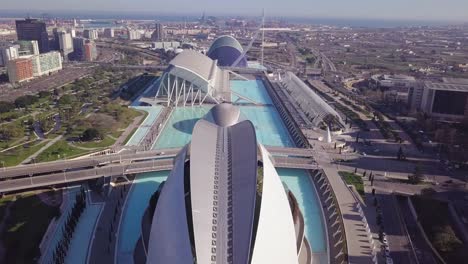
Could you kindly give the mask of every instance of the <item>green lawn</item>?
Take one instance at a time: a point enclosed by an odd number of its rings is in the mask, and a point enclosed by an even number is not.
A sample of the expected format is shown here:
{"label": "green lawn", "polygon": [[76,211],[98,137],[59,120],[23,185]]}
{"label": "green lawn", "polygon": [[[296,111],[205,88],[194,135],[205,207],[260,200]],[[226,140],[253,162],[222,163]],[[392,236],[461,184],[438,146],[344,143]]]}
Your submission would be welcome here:
{"label": "green lawn", "polygon": [[36,159],[37,162],[42,162],[53,161],[61,159],[65,157],[64,155],[66,155],[66,159],[71,158],[86,154],[90,152],[90,151],[79,149],[69,145],[63,138],[51,146],[39,155]]}
{"label": "green lawn", "polygon": [[5,230],[2,239],[6,248],[6,254],[5,263],[36,263],[40,254],[39,247],[38,247],[47,229],[49,224],[53,217],[58,216],[60,212],[58,207],[51,207],[41,202],[39,198],[33,194],[24,194],[15,201],[13,203],[10,210],[10,215],[6,222]]}
{"label": "green lawn", "polygon": [[[38,151],[38,150],[46,144],[46,142],[42,141],[38,143],[31,143],[32,145],[26,144],[30,146],[28,146],[24,145],[8,151],[0,153],[0,161],[2,161],[5,163],[5,166],[14,166],[18,165],[27,158],[31,155]],[[2,163],[0,162],[0,166],[2,166]]]}
{"label": "green lawn", "polygon": [[447,263],[460,264],[465,263],[468,257],[468,253],[465,248],[461,239],[457,236],[457,232],[453,228],[447,203],[433,199],[417,196],[413,196],[411,199],[418,215],[418,218],[426,234],[433,245]]}
{"label": "green lawn", "polygon": [[103,140],[98,141],[94,141],[78,143],[73,143],[77,146],[87,148],[103,148],[111,146],[117,141],[107,136],[105,136]]}
{"label": "green lawn", "polygon": [[339,174],[345,182],[349,185],[354,185],[358,193],[363,197],[365,196],[364,187],[362,177],[353,173],[342,171],[339,172]]}

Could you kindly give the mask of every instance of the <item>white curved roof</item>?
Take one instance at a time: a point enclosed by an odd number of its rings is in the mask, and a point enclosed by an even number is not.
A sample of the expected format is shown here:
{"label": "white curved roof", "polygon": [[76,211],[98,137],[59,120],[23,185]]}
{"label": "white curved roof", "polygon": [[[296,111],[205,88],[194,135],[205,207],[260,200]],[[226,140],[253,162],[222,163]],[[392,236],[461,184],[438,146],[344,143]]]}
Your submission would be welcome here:
{"label": "white curved roof", "polygon": [[204,55],[198,52],[191,50],[185,50],[175,57],[170,63],[172,66],[186,69],[196,74],[202,78],[206,80],[212,79],[213,75],[213,70],[219,70],[217,66],[215,61]]}
{"label": "white curved roof", "polygon": [[298,263],[295,229],[288,198],[282,183],[270,159],[270,155],[264,147],[260,145],[263,163],[263,179],[262,198],[255,244],[252,257],[252,263],[284,263],[293,264]]}
{"label": "white curved roof", "polygon": [[[217,66],[217,62],[198,52],[191,50],[185,50],[174,58],[171,62],[165,73],[170,74],[191,83],[200,88],[205,92],[211,95],[217,96],[221,96],[229,90],[229,76],[228,72],[221,69]],[[227,101],[231,97],[225,98]]]}
{"label": "white curved roof", "polygon": [[191,263],[193,259],[190,242],[186,211],[180,209],[185,207],[184,178],[184,163],[187,152],[187,146],[181,151],[176,158],[175,166],[167,180],[158,200],[158,205],[155,210],[150,233],[148,253],[146,263]]}

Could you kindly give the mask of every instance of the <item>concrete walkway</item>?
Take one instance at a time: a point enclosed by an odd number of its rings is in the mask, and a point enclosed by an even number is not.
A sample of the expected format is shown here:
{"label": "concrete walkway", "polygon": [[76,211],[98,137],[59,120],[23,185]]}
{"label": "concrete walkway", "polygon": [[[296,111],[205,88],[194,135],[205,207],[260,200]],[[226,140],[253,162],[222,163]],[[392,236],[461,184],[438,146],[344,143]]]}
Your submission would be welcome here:
{"label": "concrete walkway", "polygon": [[137,128],[139,127],[143,120],[143,118],[146,118],[145,114],[140,116],[136,117],[130,126],[128,126],[122,134],[118,137],[116,141],[112,146],[114,148],[119,147],[124,145],[125,141],[130,134]]}
{"label": "concrete walkway", "polygon": [[20,163],[23,164],[27,164],[29,163],[38,156],[44,151],[64,137],[61,135],[51,140],[44,146],[35,153],[34,154],[30,156],[22,162]]}
{"label": "concrete walkway", "polygon": [[358,209],[359,203],[354,197],[350,191],[341,179],[336,169],[329,166],[322,166],[324,171],[336,196],[339,207],[343,218],[348,250],[348,259],[349,263],[370,264],[374,263],[372,259],[373,257],[373,246],[370,242],[369,237],[370,233],[368,233],[362,217]]}
{"label": "concrete walkway", "polygon": [[349,263],[362,264],[373,264],[373,253],[374,247],[371,243],[372,234],[368,232],[367,226],[361,215],[359,207],[361,207],[360,203],[353,195],[339,175],[337,165],[332,163],[332,157],[325,151],[321,151],[327,147],[323,143],[314,141],[313,145],[316,161],[325,173],[337,199],[337,202],[343,218],[343,222],[346,236],[348,256]]}

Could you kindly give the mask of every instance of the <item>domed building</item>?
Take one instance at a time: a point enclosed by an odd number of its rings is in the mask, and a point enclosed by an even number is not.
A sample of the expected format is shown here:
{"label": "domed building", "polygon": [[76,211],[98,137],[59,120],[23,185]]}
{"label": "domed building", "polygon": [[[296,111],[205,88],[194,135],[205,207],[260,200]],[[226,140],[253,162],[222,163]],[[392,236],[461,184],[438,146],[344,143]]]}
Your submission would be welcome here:
{"label": "domed building", "polygon": [[[226,35],[218,38],[214,41],[207,53],[207,56],[214,60],[218,60],[218,66],[222,66],[226,67],[233,66],[233,65],[243,53],[244,51],[241,45],[235,38],[231,36]],[[244,57],[234,66],[239,67],[247,67],[247,61],[245,57]]]}

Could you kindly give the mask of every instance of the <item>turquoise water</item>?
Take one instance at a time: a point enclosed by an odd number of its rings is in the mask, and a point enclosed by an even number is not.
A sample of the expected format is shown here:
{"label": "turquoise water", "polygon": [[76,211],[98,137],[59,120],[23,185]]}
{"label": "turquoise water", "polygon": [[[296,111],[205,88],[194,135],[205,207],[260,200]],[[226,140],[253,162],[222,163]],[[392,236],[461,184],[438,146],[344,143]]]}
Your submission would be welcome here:
{"label": "turquoise water", "polygon": [[248,67],[250,68],[263,70],[267,70],[267,68],[263,66],[258,62],[254,61],[256,62],[248,62]]}
{"label": "turquoise water", "polygon": [[146,107],[138,106],[132,108],[148,112],[148,115],[134,134],[131,138],[127,143],[126,145],[129,146],[135,146],[139,145],[139,144],[148,132],[151,127],[151,126],[155,121],[162,110],[163,106]]}
{"label": "turquoise water", "polygon": [[284,124],[275,107],[271,106],[267,107],[249,106],[240,106],[241,112],[244,117],[252,122],[255,128],[258,142],[266,146],[278,146],[291,147],[296,146],[290,137],[287,129]]}
{"label": "turquoise water", "polygon": [[117,254],[116,263],[129,264],[133,264],[133,252],[141,233],[141,221],[150,199],[153,194],[158,188],[161,183],[166,180],[167,176],[169,175],[169,171],[165,171],[161,172],[158,172],[139,174],[136,178],[127,199],[124,211],[123,210],[122,221],[119,230]]}
{"label": "turquoise water", "polygon": [[103,205],[101,204],[88,204],[79,221],[70,244],[68,253],[65,260],[65,263],[70,264],[77,264],[86,263],[88,254],[88,246],[90,243],[97,220]]}
{"label": "turquoise water", "polygon": [[174,148],[180,148],[184,146],[191,140],[192,132],[196,122],[201,118],[207,114],[209,110],[213,106],[193,106],[195,107],[175,108],[173,111],[166,125],[161,134],[157,140],[153,148],[155,149]]}
{"label": "turquoise water", "polygon": [[289,169],[276,169],[281,179],[293,193],[297,200],[302,213],[303,213],[305,224],[305,234],[312,248],[312,252],[317,254],[324,253],[325,258],[321,259],[320,263],[327,263],[326,254],[327,247],[326,244],[326,235],[324,229],[322,213],[320,206],[320,202],[317,198],[316,191],[312,182],[311,181],[307,172],[303,170]]}
{"label": "turquoise water", "polygon": [[[281,178],[295,195],[304,216],[306,236],[310,242],[314,258],[314,263],[327,263],[327,248],[323,221],[320,204],[315,193],[315,189],[306,171],[289,169],[277,169]],[[144,211],[152,194],[163,180],[168,176],[169,172],[157,172],[159,173],[143,174],[138,176],[132,191],[129,195],[119,236],[118,263],[133,263],[132,253],[141,232],[141,219]],[[258,142],[264,145],[271,146],[294,147],[294,143],[289,135],[288,131],[274,106],[263,106],[239,105],[242,115],[254,124]],[[188,107],[175,109],[160,136],[153,147],[157,149],[168,148],[179,148],[189,143],[195,123],[207,113],[212,106],[204,106],[200,107]],[[271,100],[262,82],[258,80],[246,81],[232,80],[231,85],[233,90],[242,95],[263,104],[271,104]],[[249,102],[240,99],[241,104]]]}
{"label": "turquoise water", "polygon": [[[272,104],[272,101],[268,94],[266,88],[261,80],[231,80],[230,82],[231,90],[258,103],[263,104]],[[237,95],[233,94],[232,97],[232,103],[251,103],[243,99],[238,97]]]}

